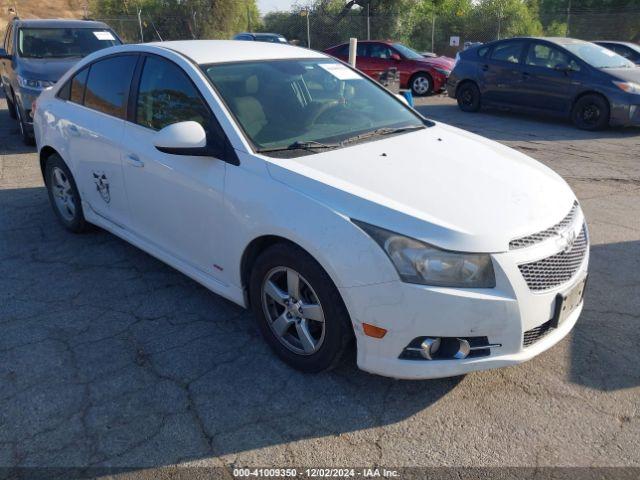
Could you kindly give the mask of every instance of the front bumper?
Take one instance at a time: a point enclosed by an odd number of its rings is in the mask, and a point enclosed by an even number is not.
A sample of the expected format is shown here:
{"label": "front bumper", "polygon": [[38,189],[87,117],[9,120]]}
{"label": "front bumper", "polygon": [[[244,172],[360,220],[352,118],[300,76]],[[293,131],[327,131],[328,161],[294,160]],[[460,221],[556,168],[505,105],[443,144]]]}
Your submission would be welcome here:
{"label": "front bumper", "polygon": [[[496,277],[496,289],[462,289],[435,287],[396,282],[340,289],[351,315],[357,340],[358,366],[365,371],[390,377],[406,379],[421,379],[454,376],[474,371],[514,365],[530,359],[559,342],[574,326],[582,310],[582,303],[558,326],[527,347],[523,345],[524,333],[544,324],[554,317],[557,295],[566,292],[586,275],[589,256],[588,249],[578,269],[569,280],[554,288],[537,293],[530,289],[517,265],[546,258],[558,253],[558,245],[554,238],[535,246],[492,255]],[[471,357],[464,359],[420,360],[399,358],[404,349],[414,338],[425,337],[487,337],[488,343],[501,345],[490,348],[489,356]],[[381,339],[365,336],[362,327],[363,322],[387,329],[387,334]]]}
{"label": "front bumper", "polygon": [[610,99],[611,110],[610,115],[610,126],[640,126],[640,95],[624,94],[611,98]]}

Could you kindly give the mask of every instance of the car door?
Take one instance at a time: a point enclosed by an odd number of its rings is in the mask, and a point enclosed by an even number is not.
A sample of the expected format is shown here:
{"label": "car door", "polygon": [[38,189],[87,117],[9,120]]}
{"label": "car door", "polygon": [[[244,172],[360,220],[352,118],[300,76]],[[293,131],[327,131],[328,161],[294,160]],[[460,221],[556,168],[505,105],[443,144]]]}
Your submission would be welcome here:
{"label": "car door", "polygon": [[368,70],[365,72],[375,80],[378,80],[381,74],[390,68],[398,68],[398,62],[392,58],[393,51],[391,47],[382,43],[375,42],[369,43],[366,56],[367,62],[366,68]]}
{"label": "car door", "polygon": [[124,185],[121,158],[121,145],[127,106],[128,94],[138,56],[133,54],[110,56],[97,61],[80,71],[70,80],[67,103],[63,108],[62,116],[63,134],[67,138],[70,160],[76,167],[74,174],[83,201],[89,205],[92,211],[122,228],[129,224],[128,204]]}
{"label": "car door", "polygon": [[216,256],[224,239],[224,207],[223,200],[226,165],[224,161],[208,156],[177,155],[161,152],[153,146],[156,132],[167,126],[178,122],[192,120],[201,124],[208,132],[208,136],[220,131],[217,122],[194,84],[182,68],[166,58],[150,54],[145,56],[135,89],[133,110],[124,129],[123,148],[123,163],[127,192],[132,219],[132,229],[136,234],[175,258],[211,276],[221,279],[224,275],[216,264]]}
{"label": "car door", "polygon": [[522,104],[522,99],[518,97],[519,87],[522,80],[522,54],[526,42],[522,40],[509,40],[494,45],[487,58],[480,62],[479,69],[480,88],[484,100],[491,102],[518,106]]}
{"label": "car door", "polygon": [[528,46],[525,57],[522,82],[520,86],[521,97],[525,106],[548,111],[552,113],[564,113],[568,112],[580,86],[584,75],[580,62],[567,52],[560,48],[545,42],[532,41]]}

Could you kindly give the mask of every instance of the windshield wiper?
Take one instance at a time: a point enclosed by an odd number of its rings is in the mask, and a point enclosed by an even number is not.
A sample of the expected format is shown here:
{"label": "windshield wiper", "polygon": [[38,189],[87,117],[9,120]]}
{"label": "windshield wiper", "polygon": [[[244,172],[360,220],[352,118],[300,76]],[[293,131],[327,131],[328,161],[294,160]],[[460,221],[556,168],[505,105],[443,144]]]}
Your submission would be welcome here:
{"label": "windshield wiper", "polygon": [[285,147],[274,147],[262,148],[257,150],[258,153],[275,152],[281,151],[298,150],[306,150],[327,149],[339,148],[343,145],[340,143],[325,143],[314,141],[297,141]]}
{"label": "windshield wiper", "polygon": [[419,130],[427,127],[420,125],[419,126],[403,127],[391,128],[389,127],[379,128],[372,131],[360,134],[346,139],[341,142],[343,144],[351,143],[357,141],[373,137],[386,135],[405,132]]}

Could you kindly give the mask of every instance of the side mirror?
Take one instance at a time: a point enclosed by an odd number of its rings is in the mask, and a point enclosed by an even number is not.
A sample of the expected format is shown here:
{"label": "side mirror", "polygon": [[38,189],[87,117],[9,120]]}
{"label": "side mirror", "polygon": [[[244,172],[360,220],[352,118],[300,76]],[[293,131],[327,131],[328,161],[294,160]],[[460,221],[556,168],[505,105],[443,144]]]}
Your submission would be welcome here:
{"label": "side mirror", "polygon": [[207,147],[207,136],[203,127],[198,123],[194,121],[185,121],[166,126],[155,134],[154,143],[155,148],[164,153],[179,155],[188,155],[203,156],[210,155],[211,151]]}
{"label": "side mirror", "polygon": [[398,62],[400,62],[402,60],[399,54],[397,53],[392,53],[390,58],[395,61]]}
{"label": "side mirror", "polygon": [[8,54],[4,48],[0,48],[0,59],[10,59],[13,57],[9,54]]}
{"label": "side mirror", "polygon": [[567,73],[572,70],[571,69],[568,64],[564,63],[559,63],[553,68],[557,71]]}

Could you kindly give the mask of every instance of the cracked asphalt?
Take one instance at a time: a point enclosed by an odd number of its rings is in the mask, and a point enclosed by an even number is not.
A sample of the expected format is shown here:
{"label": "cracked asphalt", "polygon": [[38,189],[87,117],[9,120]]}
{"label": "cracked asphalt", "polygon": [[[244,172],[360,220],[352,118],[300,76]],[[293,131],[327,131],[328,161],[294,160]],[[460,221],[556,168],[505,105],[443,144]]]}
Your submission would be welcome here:
{"label": "cracked asphalt", "polygon": [[0,467],[124,467],[134,479],[150,468],[173,466],[316,466],[391,466],[640,466],[640,129],[584,133],[563,122],[496,112],[463,114],[450,99],[441,96],[419,101],[419,109],[428,116],[479,133],[527,153],[560,173],[576,191],[586,213],[593,243],[585,310],[572,334],[548,352],[521,366],[441,380],[407,382],[377,377],[356,370],[353,359],[332,372],[313,376],[297,373],[279,362],[262,341],[249,313],[210,292],[178,272],[102,230],[76,236],[63,230],[51,212],[34,149],[22,146],[3,99],[0,112]]}

